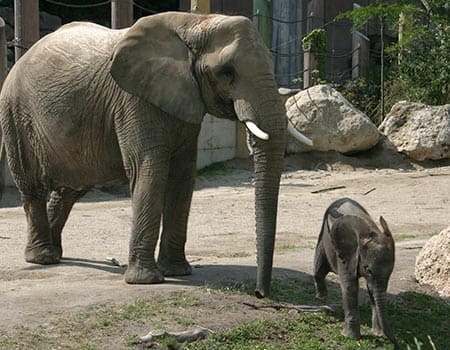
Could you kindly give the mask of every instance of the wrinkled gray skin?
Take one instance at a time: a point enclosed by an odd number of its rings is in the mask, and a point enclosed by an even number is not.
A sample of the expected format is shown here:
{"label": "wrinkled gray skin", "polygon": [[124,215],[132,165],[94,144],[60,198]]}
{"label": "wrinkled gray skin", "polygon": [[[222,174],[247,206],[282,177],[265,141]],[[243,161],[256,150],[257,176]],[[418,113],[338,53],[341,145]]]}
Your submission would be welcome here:
{"label": "wrinkled gray skin", "polygon": [[316,248],[314,264],[314,274],[316,293],[317,298],[326,298],[327,292],[325,277],[330,272],[334,272],[339,276],[345,317],[344,335],[356,339],[361,338],[358,302],[359,278],[363,277],[366,281],[372,309],[372,329],[375,335],[385,335],[398,347],[397,342],[388,324],[386,305],[386,292],[390,276],[394,266],[394,240],[385,220],[380,216],[381,231],[363,206],[348,198],[342,198],[331,204],[325,212],[323,223]]}
{"label": "wrinkled gray skin", "polygon": [[[166,13],[142,18],[129,29],[113,30],[89,23],[72,23],[41,39],[15,65],[5,81],[0,98],[0,119],[3,136],[2,155],[5,151],[15,181],[21,193],[28,224],[28,241],[25,252],[26,261],[41,264],[59,263],[62,254],[61,231],[74,203],[93,186],[129,179],[132,199],[132,229],[129,250],[129,264],[124,278],[127,283],[160,283],[166,276],[191,274],[191,267],[185,257],[186,231],[196,169],[197,139],[204,114],[208,112],[218,117],[242,121],[251,121],[271,136],[267,142],[254,137],[255,195],[257,249],[257,297],[265,297],[270,287],[280,174],[282,170],[286,132],[285,111],[277,91],[271,56],[251,22],[247,18],[216,15],[207,16],[181,13]],[[153,257],[162,219],[160,252],[157,261]],[[48,192],[51,196],[47,205]]]}

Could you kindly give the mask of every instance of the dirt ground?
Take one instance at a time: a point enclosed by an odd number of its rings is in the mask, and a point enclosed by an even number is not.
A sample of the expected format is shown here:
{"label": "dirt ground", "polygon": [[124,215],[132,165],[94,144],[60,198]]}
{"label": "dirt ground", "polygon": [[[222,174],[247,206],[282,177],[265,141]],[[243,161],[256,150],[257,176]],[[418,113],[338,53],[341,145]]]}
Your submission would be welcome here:
{"label": "dirt ground", "polygon": [[[14,335],[19,327],[31,327],[65,315],[79,312],[96,305],[121,304],[130,303],[140,298],[177,291],[195,291],[201,288],[224,288],[255,278],[254,199],[252,183],[252,163],[250,159],[228,161],[222,170],[206,172],[198,178],[189,221],[187,255],[194,268],[192,276],[167,280],[165,284],[140,286],[124,284],[122,277],[125,268],[109,263],[107,256],[126,264],[131,217],[130,200],[124,187],[115,187],[107,191],[99,188],[89,193],[81,202],[76,204],[63,233],[64,260],[59,265],[43,266],[24,263],[23,253],[26,240],[26,220],[15,189],[8,188],[1,202],[0,217],[0,334]],[[377,219],[381,214],[390,226],[396,240],[396,263],[388,292],[395,294],[409,289],[433,293],[429,288],[416,284],[414,277],[415,257],[428,238],[450,225],[450,163],[414,164],[398,155],[375,150],[371,153],[353,157],[327,153],[313,153],[287,157],[281,184],[274,270],[274,278],[296,277],[311,283],[313,249],[319,232],[324,211],[333,200],[346,196],[357,200]],[[242,310],[241,302],[247,300],[256,303],[256,299],[250,295],[227,295],[220,297],[210,297],[207,303],[235,306],[222,312],[204,313],[196,316],[202,321],[201,326],[217,329],[224,329],[245,321],[269,316],[258,311]]]}

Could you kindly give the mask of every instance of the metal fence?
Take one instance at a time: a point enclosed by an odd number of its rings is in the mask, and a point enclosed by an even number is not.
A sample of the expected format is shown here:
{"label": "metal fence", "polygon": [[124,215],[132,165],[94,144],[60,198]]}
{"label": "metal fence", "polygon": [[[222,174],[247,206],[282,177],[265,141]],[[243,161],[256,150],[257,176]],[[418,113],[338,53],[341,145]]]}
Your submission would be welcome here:
{"label": "metal fence", "polygon": [[[308,34],[304,29],[304,24],[313,22],[315,18],[311,16],[298,20],[287,20],[270,16],[264,16],[257,12],[252,16],[258,28],[261,20],[270,20],[272,24],[272,41],[270,50],[274,57],[275,67],[275,77],[280,87],[301,88],[305,87],[306,75],[312,76],[317,68],[313,57],[311,62],[307,62],[311,57],[302,47],[302,39]],[[363,76],[368,72],[365,65],[368,60],[368,53],[370,48],[369,39],[357,31],[352,31],[353,27],[350,21],[335,21],[331,20],[317,28],[325,29],[327,38],[327,51],[325,57],[326,61],[325,72],[320,72],[321,78],[329,82],[340,83]],[[354,39],[356,34],[358,38]]]}

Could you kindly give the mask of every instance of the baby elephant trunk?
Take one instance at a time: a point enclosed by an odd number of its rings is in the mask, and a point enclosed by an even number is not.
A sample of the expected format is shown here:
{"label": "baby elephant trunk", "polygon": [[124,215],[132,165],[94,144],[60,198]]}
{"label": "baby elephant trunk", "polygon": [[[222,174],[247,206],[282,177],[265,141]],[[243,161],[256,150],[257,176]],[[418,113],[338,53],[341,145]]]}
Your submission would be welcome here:
{"label": "baby elephant trunk", "polygon": [[375,289],[374,292],[374,297],[375,305],[378,317],[378,322],[382,331],[387,338],[394,344],[394,348],[398,350],[399,346],[390,326],[388,321],[387,312],[387,305],[386,294],[385,290]]}

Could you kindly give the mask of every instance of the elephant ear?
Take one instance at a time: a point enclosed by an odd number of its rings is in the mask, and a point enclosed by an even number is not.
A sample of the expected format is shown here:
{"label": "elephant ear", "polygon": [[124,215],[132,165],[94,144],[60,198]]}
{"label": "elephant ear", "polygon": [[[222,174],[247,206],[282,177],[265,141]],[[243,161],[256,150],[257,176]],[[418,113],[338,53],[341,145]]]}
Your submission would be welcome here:
{"label": "elephant ear", "polygon": [[389,228],[387,223],[383,217],[384,216],[380,216],[379,220],[381,225],[383,229],[384,234],[388,237],[392,237],[392,234]]}
{"label": "elephant ear", "polygon": [[201,123],[205,113],[205,109],[197,81],[193,74],[193,55],[185,43],[180,38],[176,31],[177,26],[186,25],[186,22],[193,19],[193,15],[172,13],[172,14],[155,15],[142,18],[135,23],[124,35],[119,41],[114,50],[110,70],[112,76],[119,86],[127,92],[143,99],[158,107],[165,112],[190,123]]}
{"label": "elephant ear", "polygon": [[332,245],[336,251],[339,262],[345,266],[347,271],[356,277],[359,260],[359,244],[358,227],[354,224],[359,225],[361,219],[355,216],[350,215],[346,215],[337,219],[334,223],[330,232]]}

